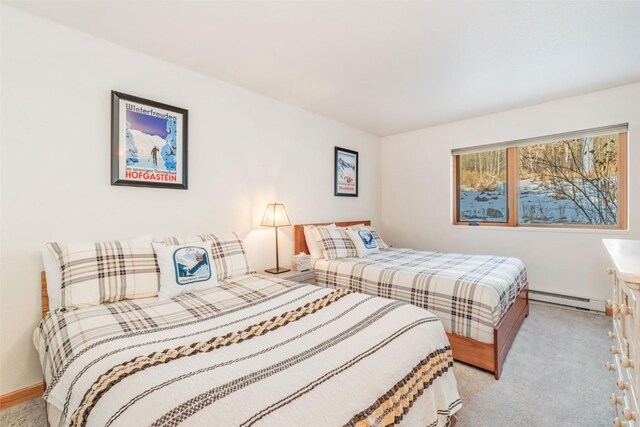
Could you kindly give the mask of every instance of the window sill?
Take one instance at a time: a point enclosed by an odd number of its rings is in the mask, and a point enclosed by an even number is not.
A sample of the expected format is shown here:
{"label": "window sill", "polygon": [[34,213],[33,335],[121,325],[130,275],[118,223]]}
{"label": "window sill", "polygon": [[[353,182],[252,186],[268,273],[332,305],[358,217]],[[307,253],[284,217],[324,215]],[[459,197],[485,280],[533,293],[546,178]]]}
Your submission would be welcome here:
{"label": "window sill", "polygon": [[579,228],[548,227],[540,226],[497,226],[485,225],[477,226],[463,225],[449,224],[449,228],[456,229],[469,229],[489,231],[500,231],[535,232],[558,233],[599,234],[622,235],[630,235],[630,229],[601,229]]}

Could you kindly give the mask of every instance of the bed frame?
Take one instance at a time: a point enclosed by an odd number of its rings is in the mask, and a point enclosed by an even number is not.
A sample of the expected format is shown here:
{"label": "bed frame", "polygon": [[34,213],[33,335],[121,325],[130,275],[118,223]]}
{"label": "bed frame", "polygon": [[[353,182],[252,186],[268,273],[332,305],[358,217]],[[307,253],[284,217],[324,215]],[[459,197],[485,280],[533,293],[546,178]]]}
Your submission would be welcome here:
{"label": "bed frame", "polygon": [[46,275],[44,271],[41,271],[41,308],[42,312],[41,313],[43,319],[49,311],[49,300],[48,296],[47,287]]}
{"label": "bed frame", "polygon": [[[497,381],[500,377],[502,368],[510,347],[522,323],[529,313],[528,284],[523,289],[494,329],[493,334],[493,344],[486,344],[473,339],[447,332],[452,349],[454,359],[477,367],[492,372]],[[308,224],[294,225],[294,254],[302,252],[309,254],[309,252],[304,235],[304,225],[327,225],[333,223],[320,223],[316,224]],[[360,221],[334,222],[338,226],[345,227],[360,224],[371,225],[371,220]]]}

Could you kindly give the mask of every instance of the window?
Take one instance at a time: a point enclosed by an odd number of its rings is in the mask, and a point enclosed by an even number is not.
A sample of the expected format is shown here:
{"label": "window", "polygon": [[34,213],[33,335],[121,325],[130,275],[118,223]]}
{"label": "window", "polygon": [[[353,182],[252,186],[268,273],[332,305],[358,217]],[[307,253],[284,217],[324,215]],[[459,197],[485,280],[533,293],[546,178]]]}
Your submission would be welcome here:
{"label": "window", "polygon": [[454,223],[461,225],[534,226],[584,228],[614,228],[625,229],[627,225],[627,126],[625,125],[500,144],[453,151],[454,177]]}
{"label": "window", "polygon": [[458,181],[459,221],[478,222],[507,223],[508,219],[507,196],[507,177],[506,173],[507,167],[506,149],[459,155],[458,160]]}

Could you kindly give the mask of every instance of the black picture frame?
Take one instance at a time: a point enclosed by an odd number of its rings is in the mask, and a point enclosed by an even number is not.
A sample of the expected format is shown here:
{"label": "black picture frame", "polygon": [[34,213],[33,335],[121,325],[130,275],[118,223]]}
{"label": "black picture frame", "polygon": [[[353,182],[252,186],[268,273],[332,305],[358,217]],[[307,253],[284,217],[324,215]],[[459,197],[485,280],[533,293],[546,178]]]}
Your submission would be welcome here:
{"label": "black picture frame", "polygon": [[[334,150],[334,196],[343,197],[358,197],[359,179],[358,173],[359,171],[359,161],[358,152],[336,146]],[[350,180],[355,180],[352,184]],[[350,172],[351,168],[355,171]],[[350,164],[353,160],[353,165]]]}
{"label": "black picture frame", "polygon": [[[152,187],[159,188],[188,189],[188,110],[116,91],[111,91],[111,184],[117,186]],[[139,147],[143,143],[135,140],[132,131],[143,136],[144,147]],[[162,137],[162,121],[165,127],[165,136]],[[136,123],[137,129],[133,128],[132,120]],[[153,145],[149,153],[144,151]],[[157,146],[163,144],[161,148]]]}

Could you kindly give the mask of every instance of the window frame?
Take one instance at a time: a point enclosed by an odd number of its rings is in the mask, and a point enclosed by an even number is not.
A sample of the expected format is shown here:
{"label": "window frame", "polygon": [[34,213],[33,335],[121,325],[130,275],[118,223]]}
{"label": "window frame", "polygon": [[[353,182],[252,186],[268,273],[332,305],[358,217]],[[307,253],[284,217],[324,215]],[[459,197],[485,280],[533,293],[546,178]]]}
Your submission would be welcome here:
{"label": "window frame", "polygon": [[[467,226],[471,225],[485,227],[517,227],[540,228],[575,229],[608,230],[628,230],[628,132],[617,132],[619,136],[618,149],[618,225],[568,224],[519,224],[519,185],[520,159],[517,146],[511,147],[506,147],[506,174],[507,222],[490,222],[460,221],[458,205],[460,194],[459,179],[460,181],[459,158],[460,154],[452,154],[453,174],[453,225],[460,226]],[[487,147],[487,151],[492,151],[496,148]],[[562,141],[559,135],[558,141]]]}

